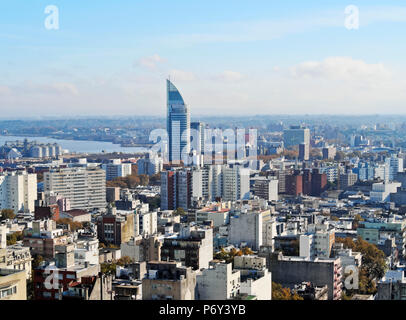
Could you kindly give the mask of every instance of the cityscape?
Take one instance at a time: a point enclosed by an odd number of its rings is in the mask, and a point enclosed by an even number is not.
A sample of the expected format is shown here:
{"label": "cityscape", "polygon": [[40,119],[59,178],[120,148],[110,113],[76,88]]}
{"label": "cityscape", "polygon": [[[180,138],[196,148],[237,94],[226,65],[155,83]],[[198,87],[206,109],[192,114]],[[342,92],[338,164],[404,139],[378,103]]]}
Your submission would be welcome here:
{"label": "cityscape", "polygon": [[[294,14],[282,5],[258,1],[264,11],[281,10],[267,20],[261,20],[263,13],[238,0],[227,15],[223,4],[214,4],[212,17],[202,4],[186,4],[180,0],[172,5],[162,3],[163,9],[192,14],[185,22],[174,21],[174,33],[166,33],[167,18],[153,28],[143,27],[145,37],[136,29],[150,18],[150,4],[140,2],[135,22],[124,19],[137,4],[122,0],[123,10],[114,26],[80,32],[71,15],[75,2],[57,1],[53,4],[16,2],[15,9],[23,10],[27,20],[18,28],[0,33],[0,50],[7,52],[0,66],[0,287],[0,306],[8,301],[98,301],[130,301],[140,307],[153,301],[151,315],[176,317],[247,316],[259,301],[289,301],[293,304],[320,301],[406,301],[406,124],[404,80],[397,77],[404,68],[405,43],[395,39],[406,21],[406,8],[390,0],[384,7],[379,1],[321,5],[319,1],[308,1],[326,15],[319,20],[295,0],[298,7]],[[114,5],[102,3],[89,18],[89,25],[103,17]],[[128,52],[140,50],[131,71],[117,71],[129,67]],[[36,9],[43,13],[40,26],[29,27],[37,18],[27,12]],[[23,34],[38,40],[38,44],[19,42]],[[337,39],[329,45],[311,48],[330,37]],[[137,45],[128,36],[132,29],[140,39]],[[27,50],[28,57],[10,53],[15,49]],[[267,58],[264,52],[274,45],[280,47]],[[281,28],[267,34],[260,31],[266,27]],[[240,23],[228,16],[237,12],[241,15]],[[42,59],[43,50],[49,50],[49,62]],[[0,15],[0,27],[11,24]],[[378,28],[394,31],[389,35],[377,32]],[[373,33],[379,45],[372,51]],[[13,4],[7,4],[4,12],[13,11]],[[118,32],[127,22],[130,29]],[[186,27],[183,34],[176,33],[180,27]],[[348,41],[349,47],[338,47]]]}

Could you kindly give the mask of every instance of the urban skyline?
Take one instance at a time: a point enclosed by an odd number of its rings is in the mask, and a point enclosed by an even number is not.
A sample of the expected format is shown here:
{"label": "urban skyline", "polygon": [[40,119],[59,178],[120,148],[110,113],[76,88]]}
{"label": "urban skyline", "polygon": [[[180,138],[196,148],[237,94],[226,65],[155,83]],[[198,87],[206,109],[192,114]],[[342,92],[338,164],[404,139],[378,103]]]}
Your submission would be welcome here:
{"label": "urban skyline", "polygon": [[[406,73],[405,48],[406,5],[394,0],[354,0],[353,4],[337,0],[241,1],[132,0],[85,2],[69,0],[18,0],[0,3],[0,274],[0,315],[4,317],[8,301],[34,301],[26,310],[44,317],[55,314],[42,307],[38,313],[32,308],[37,300],[58,307],[57,301],[80,302],[88,314],[72,308],[81,317],[92,318],[106,306],[114,316],[146,309],[148,318],[181,319],[228,317],[247,319],[269,315],[279,308],[298,319],[316,310],[318,301],[330,301],[328,312],[315,312],[325,318],[341,308],[340,301],[352,302],[362,313],[381,307],[380,301],[406,301]],[[298,308],[278,307],[278,301],[289,301]],[[371,301],[367,308],[359,308],[359,301]],[[88,309],[84,301],[99,301]],[[127,309],[118,301],[131,301]]]}

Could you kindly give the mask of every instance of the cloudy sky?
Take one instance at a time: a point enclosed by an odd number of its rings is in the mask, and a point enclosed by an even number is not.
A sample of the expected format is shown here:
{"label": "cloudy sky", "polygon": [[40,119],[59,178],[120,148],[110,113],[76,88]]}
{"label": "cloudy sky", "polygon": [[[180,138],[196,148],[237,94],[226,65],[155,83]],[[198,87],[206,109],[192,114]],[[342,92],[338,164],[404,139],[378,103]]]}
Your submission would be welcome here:
{"label": "cloudy sky", "polygon": [[[0,99],[1,117],[49,115],[166,115],[165,79],[169,76],[181,92],[193,115],[240,114],[325,114],[406,113],[406,3],[402,1],[333,1],[208,0],[141,0],[97,1],[61,0],[49,1],[29,0],[0,1]],[[56,5],[59,15],[59,29],[47,29],[45,22],[50,23],[50,13],[44,13],[47,5]],[[359,29],[348,29],[349,23],[354,27],[353,12],[345,12],[348,5],[355,5],[359,11]]]}

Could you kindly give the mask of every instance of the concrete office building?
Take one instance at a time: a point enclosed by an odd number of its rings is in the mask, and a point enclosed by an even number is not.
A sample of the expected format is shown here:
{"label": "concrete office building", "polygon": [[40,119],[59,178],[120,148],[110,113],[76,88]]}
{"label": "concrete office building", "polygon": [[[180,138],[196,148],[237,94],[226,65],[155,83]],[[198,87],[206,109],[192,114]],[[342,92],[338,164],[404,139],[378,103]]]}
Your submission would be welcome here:
{"label": "concrete office building", "polygon": [[339,177],[340,188],[344,190],[345,189],[353,185],[357,182],[358,177],[357,174],[354,173],[350,171],[348,171],[348,172],[344,174],[340,174]]}
{"label": "concrete office building", "polygon": [[249,176],[250,170],[239,166],[217,165],[210,165],[203,168],[177,168],[161,172],[161,210],[174,210],[178,208],[189,209],[192,205],[194,200],[202,199],[204,200],[213,201],[220,198],[224,201],[234,201],[249,198],[250,194]]}
{"label": "concrete office building", "polygon": [[224,166],[222,168],[222,201],[236,201],[242,199],[248,199],[250,194],[249,182],[250,174],[250,170],[236,166],[232,167]]}
{"label": "concrete office building", "polygon": [[306,144],[310,147],[310,129],[306,128],[302,126],[290,126],[290,128],[283,131],[283,137],[285,149],[286,148],[302,144]]}
{"label": "concrete office building", "polygon": [[96,208],[104,210],[106,206],[106,174],[104,170],[97,168],[65,168],[63,169],[55,169],[44,173],[44,190],[47,192],[52,192],[61,196],[69,200],[71,209],[75,209],[92,210]]}
{"label": "concrete office building", "polygon": [[264,199],[268,201],[278,201],[278,187],[279,181],[275,179],[268,179],[264,177],[260,177],[263,179],[256,179],[254,183],[253,193],[254,195],[260,197],[258,198]]}
{"label": "concrete office building", "polygon": [[310,147],[308,143],[302,143],[300,144],[299,145],[299,153],[298,160],[301,161],[308,161],[310,157]]}
{"label": "concrete office building", "polygon": [[106,173],[106,180],[110,181],[115,179],[116,178],[125,177],[132,174],[132,167],[131,163],[121,163],[121,159],[112,159],[110,163],[104,164],[102,164],[102,168]]}

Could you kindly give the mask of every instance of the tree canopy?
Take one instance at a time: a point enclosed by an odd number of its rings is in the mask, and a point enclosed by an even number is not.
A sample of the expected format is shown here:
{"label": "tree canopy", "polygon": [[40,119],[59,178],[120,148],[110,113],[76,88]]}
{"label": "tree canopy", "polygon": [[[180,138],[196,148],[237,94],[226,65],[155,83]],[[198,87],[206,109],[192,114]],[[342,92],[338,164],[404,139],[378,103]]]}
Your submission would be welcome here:
{"label": "tree canopy", "polygon": [[0,212],[0,221],[3,220],[10,219],[14,219],[16,216],[14,212],[14,210],[10,209],[2,209]]}
{"label": "tree canopy", "polygon": [[[149,185],[149,179],[148,175],[141,175],[133,174],[125,177],[119,177],[112,180],[106,182],[106,187],[116,187],[133,189],[140,185],[145,186]],[[156,178],[154,178],[154,183],[156,183]]]}
{"label": "tree canopy", "polygon": [[360,252],[362,255],[362,265],[359,271],[359,290],[353,290],[351,293],[372,294],[376,292],[376,281],[382,278],[387,270],[386,259],[385,255],[383,251],[378,249],[374,244],[371,244],[359,237],[355,242],[352,238],[336,238],[336,242],[343,243],[345,248],[351,248],[355,252]]}
{"label": "tree canopy", "polygon": [[255,253],[249,247],[245,247],[241,249],[232,248],[229,252],[223,249],[225,248],[221,248],[219,252],[218,252],[214,255],[214,259],[223,260],[225,260],[227,264],[234,261],[234,257],[238,256],[247,255],[251,255]]}
{"label": "tree canopy", "polygon": [[299,296],[296,292],[292,292],[292,290],[288,288],[284,288],[281,284],[273,282],[272,283],[272,300],[304,300],[303,298]]}
{"label": "tree canopy", "polygon": [[124,256],[119,259],[115,261],[108,263],[108,262],[100,264],[101,270],[101,272],[104,274],[114,274],[116,271],[116,267],[118,266],[116,265],[124,267],[134,262],[133,261],[130,257],[126,256]]}
{"label": "tree canopy", "polygon": [[68,218],[62,218],[57,221],[57,224],[68,225],[70,226],[70,230],[73,231],[77,231],[75,230],[81,229],[83,228],[83,224],[80,222],[75,222],[72,220]]}
{"label": "tree canopy", "polygon": [[21,241],[23,239],[23,235],[21,231],[18,231],[7,235],[7,245],[13,245],[17,243],[17,241]]}

